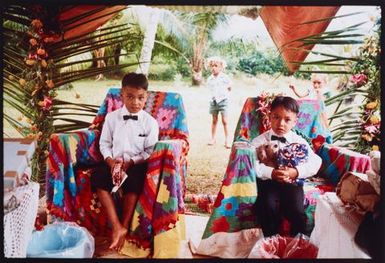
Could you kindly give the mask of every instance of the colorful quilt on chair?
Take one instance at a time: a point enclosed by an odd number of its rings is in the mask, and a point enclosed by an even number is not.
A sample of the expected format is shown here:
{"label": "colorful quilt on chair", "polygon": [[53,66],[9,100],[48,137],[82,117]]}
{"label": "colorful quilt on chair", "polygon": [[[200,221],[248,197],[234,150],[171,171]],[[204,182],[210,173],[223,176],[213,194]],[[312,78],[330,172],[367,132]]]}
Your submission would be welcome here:
{"label": "colorful quilt on chair", "polygon": [[[187,122],[183,102],[181,97],[178,93],[149,91],[149,96],[144,109],[148,112],[159,122],[159,141],[148,161],[148,170],[142,193],[136,206],[133,221],[126,244],[135,244],[135,252],[137,256],[147,257],[152,255],[162,257],[176,257],[171,244],[166,248],[158,242],[159,237],[170,235],[175,237],[173,247],[177,246],[184,237],[184,209],[185,177],[187,173],[187,155],[189,148]],[[99,150],[100,131],[107,113],[122,107],[119,88],[111,88],[108,93],[96,116],[90,129],[66,134],[54,134],[51,138],[50,147],[47,165],[46,182],[47,208],[49,212],[50,222],[58,220],[74,221],[90,230],[94,234],[104,234],[109,232],[106,214],[97,198],[96,194],[92,193],[90,185],[90,176],[94,165],[103,160]],[[124,248],[122,252],[131,252]]]}
{"label": "colorful quilt on chair", "polygon": [[[263,97],[256,97],[254,98],[248,98],[243,107],[234,135],[234,141],[250,141],[270,128],[267,118],[264,113],[269,109],[270,105],[266,103]],[[317,100],[297,100],[299,107],[298,121],[294,129],[295,129],[308,137],[308,138],[313,139],[320,135],[324,137],[327,143],[332,143],[332,137],[327,125],[324,112],[324,103]]]}
{"label": "colorful quilt on chair", "polygon": [[[238,122],[234,137],[234,141],[229,162],[220,191],[215,202],[214,208],[206,227],[197,253],[210,255],[213,244],[212,240],[217,233],[231,233],[258,228],[258,218],[254,206],[257,197],[256,176],[254,167],[255,163],[255,149],[249,145],[254,138],[268,129],[269,123],[264,122],[261,110],[256,111],[263,105],[259,98],[248,98],[245,103]],[[369,168],[370,162],[369,157],[325,143],[321,147],[316,147],[317,153],[324,160],[320,172],[324,178],[314,177],[305,181],[304,186],[305,198],[304,202],[307,219],[307,229],[309,233],[314,226],[314,213],[317,200],[320,195],[328,191],[334,191],[334,186],[329,181],[337,180],[348,170],[364,172]],[[327,143],[332,141],[331,135],[326,126],[321,114],[323,107],[318,101],[308,100],[299,101],[300,107],[299,119],[296,128],[309,137],[314,139],[319,135],[325,137]],[[288,233],[290,226],[283,224],[281,233]],[[224,245],[220,239],[216,239],[215,246],[220,247]],[[234,245],[245,240],[234,240]]]}

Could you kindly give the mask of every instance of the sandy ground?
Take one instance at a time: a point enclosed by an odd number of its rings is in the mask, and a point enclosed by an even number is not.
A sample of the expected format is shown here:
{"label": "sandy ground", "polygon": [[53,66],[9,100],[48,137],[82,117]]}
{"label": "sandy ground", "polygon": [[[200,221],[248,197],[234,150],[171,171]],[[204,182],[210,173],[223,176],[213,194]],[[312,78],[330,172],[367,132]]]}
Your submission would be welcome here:
{"label": "sandy ground", "polygon": [[[186,83],[178,82],[154,82],[150,81],[150,89],[154,90],[178,92],[182,95],[187,116],[190,135],[190,151],[188,156],[189,160],[187,184],[187,193],[217,194],[220,186],[227,166],[230,150],[224,147],[224,133],[222,123],[218,122],[217,133],[217,143],[212,146],[206,145],[210,138],[211,128],[211,116],[209,113],[209,100],[210,96],[209,91],[205,86],[197,87],[190,87]],[[282,76],[275,80],[268,76],[250,77],[243,76],[241,79],[233,78],[233,84],[229,106],[229,114],[228,119],[229,133],[232,141],[235,128],[244,103],[247,97],[254,97],[259,95],[263,90],[276,93],[285,92],[286,94],[293,95],[291,90],[288,87],[288,83],[293,79]],[[120,87],[120,80],[105,80],[101,81],[87,80],[74,83],[74,88],[70,90],[62,90],[58,91],[58,98],[72,101],[73,102],[86,103],[100,105],[105,97],[107,90],[111,87]],[[9,125],[8,123],[4,122],[4,133],[10,137],[20,137]],[[295,79],[295,84],[299,87],[305,87],[311,83]],[[15,111],[5,106],[4,111],[16,115]],[[80,99],[75,97],[76,94],[80,95]],[[79,117],[79,119],[87,119],[86,118]],[[88,118],[90,122],[92,118]]]}

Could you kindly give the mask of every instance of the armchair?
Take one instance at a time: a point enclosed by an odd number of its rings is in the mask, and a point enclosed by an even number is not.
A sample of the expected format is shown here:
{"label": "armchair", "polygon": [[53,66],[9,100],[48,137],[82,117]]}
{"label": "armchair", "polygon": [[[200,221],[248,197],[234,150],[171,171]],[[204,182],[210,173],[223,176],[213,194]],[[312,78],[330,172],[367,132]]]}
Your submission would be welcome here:
{"label": "armchair", "polygon": [[[154,146],[154,151],[148,160],[148,169],[143,189],[136,206],[126,243],[121,252],[128,255],[135,256],[173,257],[181,239],[184,239],[184,206],[185,182],[187,163],[187,155],[189,148],[187,122],[182,98],[178,93],[150,91],[144,110],[151,114],[159,123],[159,142]],[[90,129],[64,134],[55,134],[51,137],[46,176],[46,190],[48,217],[49,223],[58,220],[73,221],[86,228],[95,235],[104,235],[110,233],[106,214],[95,193],[92,193],[90,185],[90,176],[94,165],[104,160],[98,147],[102,126],[107,113],[122,107],[119,88],[110,88],[92,124]],[[160,244],[161,237],[173,235],[173,244]],[[174,251],[169,247],[175,247]]]}
{"label": "armchair", "polygon": [[[261,112],[261,107],[267,107],[266,102],[263,97],[247,98],[242,111],[235,132],[233,144],[229,160],[220,191],[214,204],[213,211],[207,224],[199,246],[197,252],[203,254],[210,254],[214,242],[217,247],[223,246],[224,234],[244,233],[238,237],[242,238],[253,230],[258,229],[258,216],[255,211],[255,203],[257,198],[256,173],[254,168],[255,164],[255,150],[248,145],[254,138],[268,129],[269,125]],[[305,198],[304,202],[307,219],[307,228],[310,233],[314,226],[314,214],[317,198],[326,191],[333,191],[342,175],[347,171],[364,172],[370,168],[370,161],[369,157],[343,148],[331,145],[332,139],[323,114],[323,104],[316,100],[298,100],[299,106],[299,118],[295,129],[307,137],[314,142],[314,148],[316,152],[322,159],[323,163],[318,176],[306,181],[304,185]],[[282,234],[288,233],[288,222],[284,221],[282,228]],[[323,137],[325,142],[316,146],[316,142]],[[206,247],[211,244],[210,250]],[[237,240],[233,239],[235,245]]]}

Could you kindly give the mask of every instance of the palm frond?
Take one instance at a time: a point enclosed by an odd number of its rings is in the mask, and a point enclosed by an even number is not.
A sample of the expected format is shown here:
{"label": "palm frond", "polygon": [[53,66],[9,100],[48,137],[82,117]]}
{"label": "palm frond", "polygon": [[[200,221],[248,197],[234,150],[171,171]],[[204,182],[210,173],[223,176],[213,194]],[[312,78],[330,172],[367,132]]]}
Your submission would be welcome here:
{"label": "palm frond", "polygon": [[21,127],[22,129],[23,125],[21,123],[14,119],[15,118],[6,113],[3,114],[3,119],[8,123],[16,130],[22,135],[25,136],[24,132],[23,134]]}
{"label": "palm frond", "polygon": [[[52,54],[52,59],[53,59],[58,62],[59,62],[73,56],[78,55],[84,53],[91,52],[95,50],[120,43],[128,40],[130,36],[128,34],[124,36],[119,36],[113,37],[109,39],[106,39],[95,45],[90,43],[72,47],[72,48],[63,49],[59,52],[55,53]],[[131,39],[132,41],[135,39]]]}
{"label": "palm frond", "polygon": [[82,70],[79,70],[71,72],[65,73],[67,74],[57,76],[54,80],[54,84],[55,83],[57,87],[59,87],[72,82],[83,79],[95,76],[99,74],[104,74],[110,72],[114,70],[118,70],[123,68],[133,66],[139,64],[136,62],[134,63],[125,63],[125,64],[109,66],[101,68],[94,68]]}
{"label": "palm frond", "polygon": [[122,24],[120,25],[112,26],[104,29],[100,29],[99,32],[98,32],[91,34],[88,33],[77,36],[70,39],[65,40],[67,41],[62,41],[55,43],[51,46],[51,50],[55,51],[58,49],[72,47],[70,46],[94,41],[97,39],[110,35],[116,35],[116,34],[125,32],[130,31],[130,27],[126,25]]}
{"label": "palm frond", "polygon": [[177,49],[165,42],[161,41],[155,40],[155,43],[167,48],[173,51],[185,59],[186,62],[189,63],[189,59],[184,55],[184,53]]}
{"label": "palm frond", "polygon": [[[358,22],[354,24],[340,29],[319,33],[296,39],[284,44],[279,50],[280,54],[286,49],[303,52],[317,56],[317,59],[310,61],[290,61],[290,63],[300,65],[298,72],[303,73],[339,74],[348,75],[353,74],[354,69],[347,67],[347,63],[360,63],[361,57],[347,56],[336,52],[335,53],[315,50],[309,50],[309,46],[329,45],[327,46],[356,45],[363,44],[365,35],[360,33],[361,27],[367,22]],[[369,96],[366,86],[359,88],[350,87],[342,91],[338,94],[330,98],[325,100],[326,107],[336,106],[333,114],[329,118],[329,125],[333,137],[333,141],[337,142],[341,145],[354,149],[354,146],[362,132],[360,128],[362,113],[362,109],[357,105],[345,106],[344,103],[348,98],[353,98],[360,95],[365,99]],[[354,13],[309,21],[305,21],[301,25],[311,24],[353,15],[362,14],[361,12]],[[303,67],[316,66],[319,68],[315,70],[304,69]],[[341,109],[342,104],[346,107]],[[338,124],[332,125],[333,122]],[[296,47],[292,47],[293,43]]]}

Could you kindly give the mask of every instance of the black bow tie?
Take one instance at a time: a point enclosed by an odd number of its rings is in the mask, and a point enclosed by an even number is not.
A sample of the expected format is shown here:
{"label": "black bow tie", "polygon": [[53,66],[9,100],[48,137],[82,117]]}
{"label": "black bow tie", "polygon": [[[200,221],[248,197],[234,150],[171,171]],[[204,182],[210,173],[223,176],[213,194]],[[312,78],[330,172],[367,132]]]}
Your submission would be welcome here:
{"label": "black bow tie", "polygon": [[286,143],[287,141],[284,137],[280,137],[273,135],[271,137],[272,142],[273,140],[277,140],[283,143]]}
{"label": "black bow tie", "polygon": [[123,120],[127,120],[130,119],[134,120],[138,120],[138,116],[134,115],[123,115]]}

